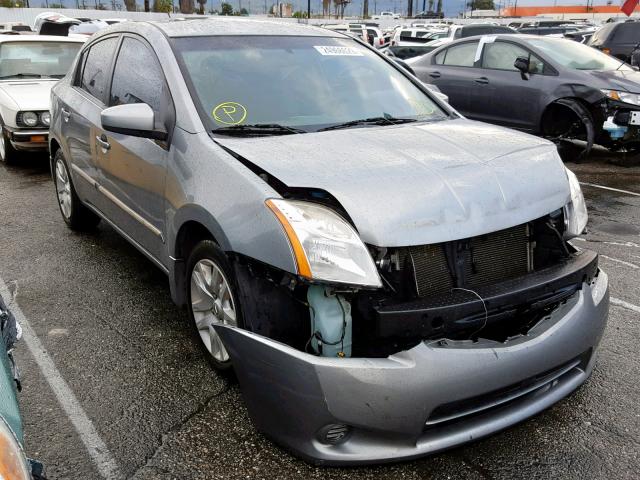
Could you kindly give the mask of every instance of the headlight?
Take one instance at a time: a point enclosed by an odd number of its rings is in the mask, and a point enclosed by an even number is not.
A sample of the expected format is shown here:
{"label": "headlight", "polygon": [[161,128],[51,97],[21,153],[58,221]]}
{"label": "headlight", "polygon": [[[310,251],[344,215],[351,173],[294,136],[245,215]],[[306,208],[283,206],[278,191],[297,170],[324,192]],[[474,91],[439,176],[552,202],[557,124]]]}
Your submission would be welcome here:
{"label": "headlight", "polygon": [[288,238],[296,260],[299,274],[309,279],[373,287],[381,287],[381,281],[372,258],[356,231],[341,217],[329,208],[309,202],[292,200],[270,199],[265,203],[275,214],[282,225]]}
{"label": "headlight", "polygon": [[565,232],[564,236],[568,239],[573,238],[582,234],[587,224],[588,216],[586,205],[577,177],[574,173],[567,169],[566,170],[570,186],[571,198],[570,202],[566,204],[564,208],[565,228]]}
{"label": "headlight", "polygon": [[26,126],[31,127],[35,127],[38,123],[38,115],[34,112],[24,112],[22,115],[22,121]]}
{"label": "headlight", "polygon": [[613,90],[609,90],[603,89],[602,93],[610,99],[626,103],[640,106],[640,94],[631,93],[627,92]]}
{"label": "headlight", "polygon": [[27,461],[22,449],[15,436],[2,418],[0,418],[0,479],[23,480],[30,480],[31,476]]}
{"label": "headlight", "polygon": [[48,126],[50,125],[50,113],[49,111],[45,111],[45,112],[40,113],[40,120],[43,125]]}

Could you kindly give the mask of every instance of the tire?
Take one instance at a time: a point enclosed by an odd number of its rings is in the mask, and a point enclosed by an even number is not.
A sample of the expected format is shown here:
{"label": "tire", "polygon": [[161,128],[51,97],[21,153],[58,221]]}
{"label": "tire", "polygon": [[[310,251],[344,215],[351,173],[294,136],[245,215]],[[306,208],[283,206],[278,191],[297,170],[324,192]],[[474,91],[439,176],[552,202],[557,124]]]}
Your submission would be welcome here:
{"label": "tire", "polygon": [[586,149],[580,146],[581,145],[576,145],[570,141],[560,141],[557,145],[558,152],[563,162],[567,162],[580,163],[587,155]]}
{"label": "tire", "polygon": [[2,131],[0,135],[0,160],[1,160],[8,165],[12,165],[16,163],[19,153],[12,145],[10,140],[2,127]]}
{"label": "tire", "polygon": [[[197,244],[190,254],[187,264],[187,302],[190,321],[193,333],[210,365],[218,371],[225,371],[231,368],[232,364],[227,351],[221,339],[213,327],[214,324],[221,323],[244,328],[239,292],[235,275],[227,257],[215,242],[211,240],[204,240]],[[223,282],[228,287],[223,289]]]}
{"label": "tire", "polygon": [[65,222],[72,230],[81,231],[86,231],[94,229],[100,221],[100,217],[83,205],[78,197],[72,182],[67,164],[62,151],[58,150],[54,156],[53,167],[54,186],[55,186],[57,202],[62,216]]}

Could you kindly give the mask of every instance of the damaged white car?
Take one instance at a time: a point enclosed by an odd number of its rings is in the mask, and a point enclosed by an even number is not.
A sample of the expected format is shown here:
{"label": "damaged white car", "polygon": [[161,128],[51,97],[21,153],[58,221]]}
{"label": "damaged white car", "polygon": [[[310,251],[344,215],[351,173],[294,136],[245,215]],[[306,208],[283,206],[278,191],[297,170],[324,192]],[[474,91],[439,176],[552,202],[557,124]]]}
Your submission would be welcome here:
{"label": "damaged white car", "polygon": [[48,133],[50,121],[50,89],[61,78],[65,76],[84,40],[71,39],[55,36],[6,36],[0,38],[0,160],[11,163],[17,160],[21,151],[31,151],[46,150],[48,146]]}
{"label": "damaged white car", "polygon": [[483,437],[540,412],[573,391],[590,376],[608,313],[608,283],[594,252],[574,249],[568,240],[580,234],[587,223],[586,206],[576,177],[564,167],[553,144],[533,136],[464,119],[398,65],[354,39],[324,29],[259,21],[218,19],[164,23],[127,23],[96,34],[86,45],[69,75],[53,88],[50,148],[53,175],[63,220],[73,229],[93,228],[102,218],[168,274],[173,301],[188,308],[195,336],[214,367],[235,369],[253,422],[267,435],[306,459],[324,464],[353,464],[414,458]]}

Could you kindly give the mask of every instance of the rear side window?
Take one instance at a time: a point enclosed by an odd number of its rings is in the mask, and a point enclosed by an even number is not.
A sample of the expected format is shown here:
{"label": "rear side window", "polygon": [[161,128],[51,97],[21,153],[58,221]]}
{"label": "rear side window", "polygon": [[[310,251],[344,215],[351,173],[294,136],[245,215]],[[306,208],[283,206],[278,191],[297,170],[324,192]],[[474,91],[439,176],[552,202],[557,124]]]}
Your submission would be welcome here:
{"label": "rear side window", "polygon": [[104,101],[104,95],[107,87],[109,70],[115,49],[118,41],[118,37],[112,37],[94,44],[90,48],[83,56],[84,62],[84,66],[80,81],[80,87],[99,100]]}
{"label": "rear side window", "polygon": [[640,42],[640,24],[636,23],[625,23],[618,26],[614,33],[613,38],[613,43],[617,44],[621,43],[626,44],[635,44]]}
{"label": "rear side window", "polygon": [[401,31],[400,36],[400,40],[407,40],[411,41],[413,39],[412,36],[412,32],[410,31]]}
{"label": "rear side window", "polygon": [[155,113],[156,128],[165,128],[168,132],[173,110],[173,106],[163,72],[155,54],[144,42],[131,37],[125,36],[118,54],[114,69],[109,99],[109,106],[114,106],[126,104],[144,103],[150,106]]}
{"label": "rear side window", "polygon": [[478,42],[474,42],[465,43],[448,48],[445,55],[443,63],[445,65],[452,66],[473,67],[475,62],[475,58]]}

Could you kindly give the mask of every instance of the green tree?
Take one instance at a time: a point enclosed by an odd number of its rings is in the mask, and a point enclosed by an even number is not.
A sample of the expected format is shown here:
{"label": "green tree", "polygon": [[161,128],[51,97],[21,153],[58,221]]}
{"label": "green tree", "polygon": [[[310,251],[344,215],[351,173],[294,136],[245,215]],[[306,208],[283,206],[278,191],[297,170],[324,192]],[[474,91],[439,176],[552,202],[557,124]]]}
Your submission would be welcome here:
{"label": "green tree", "polygon": [[221,15],[233,15],[233,7],[231,4],[224,2],[222,3],[221,4]]}
{"label": "green tree", "polygon": [[245,16],[249,15],[249,13],[247,9],[243,7],[239,12],[239,15]]}
{"label": "green tree", "polygon": [[153,5],[153,10],[154,12],[158,12],[169,13],[173,11],[173,4],[172,0],[154,0]]}
{"label": "green tree", "polygon": [[0,7],[9,8],[22,8],[24,7],[24,3],[23,1],[7,0],[0,0]]}
{"label": "green tree", "polygon": [[297,11],[293,13],[292,17],[295,18],[302,19],[307,18],[307,12],[299,11]]}
{"label": "green tree", "polygon": [[474,10],[495,10],[494,0],[472,0],[467,3],[467,6]]}

